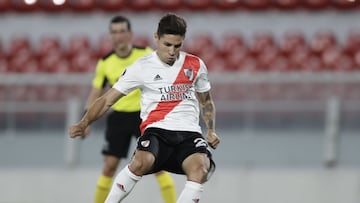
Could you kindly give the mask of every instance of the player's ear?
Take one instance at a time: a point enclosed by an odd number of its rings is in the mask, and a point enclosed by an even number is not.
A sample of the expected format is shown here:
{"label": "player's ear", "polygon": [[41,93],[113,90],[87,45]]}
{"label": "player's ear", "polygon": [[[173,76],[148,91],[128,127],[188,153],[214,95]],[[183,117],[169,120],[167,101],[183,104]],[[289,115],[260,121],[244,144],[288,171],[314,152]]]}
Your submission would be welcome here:
{"label": "player's ear", "polygon": [[157,33],[155,31],[154,36],[154,41],[157,43],[159,41],[159,37]]}

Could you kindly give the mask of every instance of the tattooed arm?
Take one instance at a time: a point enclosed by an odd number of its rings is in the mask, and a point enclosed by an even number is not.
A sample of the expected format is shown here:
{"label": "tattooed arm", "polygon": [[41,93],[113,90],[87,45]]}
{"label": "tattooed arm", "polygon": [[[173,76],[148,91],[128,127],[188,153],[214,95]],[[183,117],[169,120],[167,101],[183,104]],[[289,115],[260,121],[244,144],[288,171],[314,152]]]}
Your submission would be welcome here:
{"label": "tattooed arm", "polygon": [[197,93],[197,98],[199,99],[199,103],[200,103],[202,117],[206,125],[208,131],[208,135],[207,139],[210,146],[215,149],[219,143],[220,141],[219,137],[216,135],[215,128],[215,115],[216,115],[214,103],[211,97],[210,92],[204,92],[202,93]]}

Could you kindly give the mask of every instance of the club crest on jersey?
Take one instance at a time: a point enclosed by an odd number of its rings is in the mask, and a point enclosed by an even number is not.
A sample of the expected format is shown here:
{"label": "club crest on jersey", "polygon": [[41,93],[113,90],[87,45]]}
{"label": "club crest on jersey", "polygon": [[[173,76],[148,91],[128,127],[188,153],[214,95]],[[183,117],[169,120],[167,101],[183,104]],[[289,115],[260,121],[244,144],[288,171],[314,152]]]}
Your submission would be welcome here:
{"label": "club crest on jersey", "polygon": [[143,140],[145,141],[141,141],[141,145],[144,147],[148,147],[150,144],[150,140]]}
{"label": "club crest on jersey", "polygon": [[194,78],[194,72],[192,68],[184,68],[184,71],[183,69],[185,76],[189,79],[187,80],[192,81]]}

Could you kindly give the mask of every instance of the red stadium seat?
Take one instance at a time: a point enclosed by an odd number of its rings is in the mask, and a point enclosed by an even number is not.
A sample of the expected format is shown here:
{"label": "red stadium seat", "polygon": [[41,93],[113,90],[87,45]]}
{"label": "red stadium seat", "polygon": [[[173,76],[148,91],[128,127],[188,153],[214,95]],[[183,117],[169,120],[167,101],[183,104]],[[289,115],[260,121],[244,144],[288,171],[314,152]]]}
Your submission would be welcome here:
{"label": "red stadium seat", "polygon": [[92,52],[90,51],[84,51],[80,52],[71,58],[70,64],[70,71],[73,72],[92,72],[95,70],[97,59],[94,57]]}
{"label": "red stadium seat", "polygon": [[72,1],[68,1],[68,5],[72,10],[80,12],[88,12],[94,10],[96,7],[95,0],[70,0]]}
{"label": "red stadium seat", "polygon": [[333,70],[336,71],[352,71],[356,69],[355,66],[355,64],[352,57],[351,57],[347,55],[343,54],[338,57],[337,61],[334,62],[333,66]]}
{"label": "red stadium seat", "polygon": [[242,4],[242,0],[213,0],[213,5],[214,5],[216,9],[225,10],[231,10],[238,9]]}
{"label": "red stadium seat", "polygon": [[295,31],[291,32],[287,32],[281,39],[279,44],[279,48],[282,53],[286,55],[288,55],[295,51],[297,49],[308,46],[307,45],[303,33],[299,31]]}
{"label": "red stadium seat", "polygon": [[329,7],[330,5],[330,0],[304,0],[304,2],[303,3],[306,8],[310,9],[314,9],[316,10],[321,9],[325,9]]}
{"label": "red stadium seat", "polygon": [[331,0],[332,6],[333,4],[335,8],[342,9],[359,9],[360,4],[358,4],[360,3],[356,1],[358,0]]}
{"label": "red stadium seat", "polygon": [[154,0],[130,0],[132,1],[128,1],[129,7],[135,11],[140,11],[149,10],[153,9],[154,4],[155,4]]}
{"label": "red stadium seat", "polygon": [[10,45],[8,53],[10,59],[16,55],[21,51],[26,50],[24,51],[32,52],[32,47],[29,38],[26,36],[15,36],[10,39]]}
{"label": "red stadium seat", "polygon": [[30,50],[25,50],[25,49],[20,51],[10,59],[9,64],[11,73],[12,72],[37,72],[39,68],[39,66],[38,62],[36,58]]}
{"label": "red stadium seat", "polygon": [[15,11],[24,12],[34,11],[40,8],[39,3],[38,1],[34,1],[30,3],[28,3],[24,0],[11,0],[11,6]]}
{"label": "red stadium seat", "polygon": [[279,8],[284,10],[295,9],[299,8],[301,5],[302,0],[274,0],[274,3],[273,3],[275,7]]}
{"label": "red stadium seat", "polygon": [[272,5],[272,4],[271,0],[243,0],[243,3],[246,8],[253,10],[266,9],[271,7]]}
{"label": "red stadium seat", "polygon": [[97,7],[105,11],[114,12],[118,11],[125,8],[127,3],[127,0],[95,0],[95,3]]}
{"label": "red stadium seat", "polygon": [[11,2],[10,4],[11,0],[0,0],[0,11],[2,12],[9,11],[11,7]]}
{"label": "red stadium seat", "polygon": [[260,68],[260,69],[265,70],[269,69],[271,64],[275,61],[276,58],[280,56],[279,50],[274,46],[270,47],[267,47],[263,49],[259,54],[257,58],[258,60],[258,64]]}
{"label": "red stadium seat", "polygon": [[76,55],[81,52],[90,50],[91,48],[90,41],[88,37],[89,36],[79,35],[75,35],[77,36],[72,36],[67,43],[66,52],[67,56],[70,58]]}
{"label": "red stadium seat", "polygon": [[226,63],[224,59],[220,57],[216,57],[214,58],[207,63],[206,62],[207,67],[210,72],[220,72],[229,71],[228,66],[227,68]]}
{"label": "red stadium seat", "polygon": [[253,72],[262,71],[259,68],[257,61],[254,57],[248,57],[243,60],[245,61],[243,61],[239,64],[238,65],[236,70],[238,71],[245,72]]}
{"label": "red stadium seat", "polygon": [[183,4],[182,5],[182,0],[154,0],[157,7],[161,9],[168,10],[177,10],[181,9]]}
{"label": "red stadium seat", "polygon": [[333,70],[335,68],[335,64],[338,59],[343,55],[342,49],[339,47],[334,46],[324,50],[324,51],[321,56],[322,60],[322,62],[324,65],[326,69]]}
{"label": "red stadium seat", "polygon": [[184,46],[184,50],[192,54],[199,55],[203,54],[202,53],[202,52],[206,52],[207,50],[211,50],[216,49],[216,46],[213,40],[211,35],[204,33],[206,34],[198,34],[194,36],[193,36],[188,40],[185,42]]}
{"label": "red stadium seat", "polygon": [[62,51],[61,43],[59,38],[56,36],[42,36],[40,39],[39,44],[37,48],[37,54],[40,58],[45,55],[52,51]]}
{"label": "red stadium seat", "polygon": [[245,60],[245,59],[249,57],[249,52],[247,48],[243,46],[239,45],[237,47],[233,47],[233,51],[228,54],[224,57],[226,61],[226,65],[227,69],[234,70],[238,68],[239,64],[242,64]]}
{"label": "red stadium seat", "polygon": [[204,10],[209,9],[212,5],[212,0],[196,0],[198,1],[190,0],[183,0],[183,5],[188,8],[194,10]]}
{"label": "red stadium seat", "polygon": [[223,35],[219,45],[219,51],[221,55],[226,56],[230,54],[235,51],[236,53],[236,50],[233,50],[239,47],[246,47],[246,45],[241,34],[226,34],[224,35]]}
{"label": "red stadium seat", "polygon": [[266,32],[262,32],[264,33],[258,33],[254,34],[250,45],[250,51],[255,55],[257,55],[262,51],[269,47],[273,47],[276,46],[274,38],[272,34],[273,33]]}
{"label": "red stadium seat", "polygon": [[285,72],[293,70],[290,68],[292,68],[289,61],[287,57],[281,56],[277,56],[269,65],[268,70],[272,72]]}
{"label": "red stadium seat", "polygon": [[10,69],[8,61],[6,58],[0,58],[0,73],[5,73],[10,71]]}
{"label": "red stadium seat", "polygon": [[43,10],[48,12],[63,11],[67,9],[68,7],[67,3],[68,1],[61,2],[57,3],[54,2],[56,1],[50,0],[38,0],[39,2],[39,7]]}
{"label": "red stadium seat", "polygon": [[311,54],[309,49],[305,47],[300,47],[302,48],[299,48],[290,53],[288,57],[289,57],[289,61],[291,68],[291,69],[296,70],[301,70],[302,68],[302,64],[306,61],[307,61]]}
{"label": "red stadium seat", "polygon": [[358,51],[360,50],[360,30],[356,31],[357,30],[351,30],[347,35],[345,41],[344,50],[348,53],[346,54],[353,55]]}
{"label": "red stadium seat", "polygon": [[317,32],[313,37],[310,43],[310,47],[313,53],[316,54],[320,55],[327,49],[333,46],[335,46],[337,45],[337,41],[336,37],[334,33],[330,31],[326,31],[328,32]]}
{"label": "red stadium seat", "polygon": [[[68,72],[67,67],[62,66],[58,65],[65,59],[65,57],[61,51],[57,50],[52,50],[48,52],[40,58],[40,71],[44,72],[53,73],[64,72]],[[62,69],[59,69],[60,68]],[[67,69],[64,69],[65,68]]]}
{"label": "red stadium seat", "polygon": [[359,50],[355,53],[354,54],[354,59],[353,57],[354,61],[355,65],[354,65],[356,70],[360,71],[360,50]]}
{"label": "red stadium seat", "polygon": [[302,62],[300,70],[302,71],[309,72],[318,72],[323,71],[325,70],[324,66],[320,57],[314,55],[310,55],[307,59],[307,60]]}

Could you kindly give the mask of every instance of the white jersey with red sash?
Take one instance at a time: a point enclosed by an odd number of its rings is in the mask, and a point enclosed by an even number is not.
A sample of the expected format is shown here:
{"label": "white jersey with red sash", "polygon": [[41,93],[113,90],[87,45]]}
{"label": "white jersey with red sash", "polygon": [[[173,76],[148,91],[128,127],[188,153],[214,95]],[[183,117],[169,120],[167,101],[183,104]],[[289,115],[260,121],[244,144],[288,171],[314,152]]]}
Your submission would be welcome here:
{"label": "white jersey with red sash", "polygon": [[162,62],[157,56],[156,51],[141,58],[127,68],[123,75],[113,87],[122,93],[127,94],[136,88],[140,88],[142,92],[141,99],[141,117],[142,121],[141,128],[142,133],[149,127],[155,127],[169,130],[180,131],[189,131],[202,133],[199,123],[199,104],[195,92],[205,92],[210,90],[210,86],[207,69],[205,65],[201,59],[197,57],[181,51],[178,60],[171,66]]}

